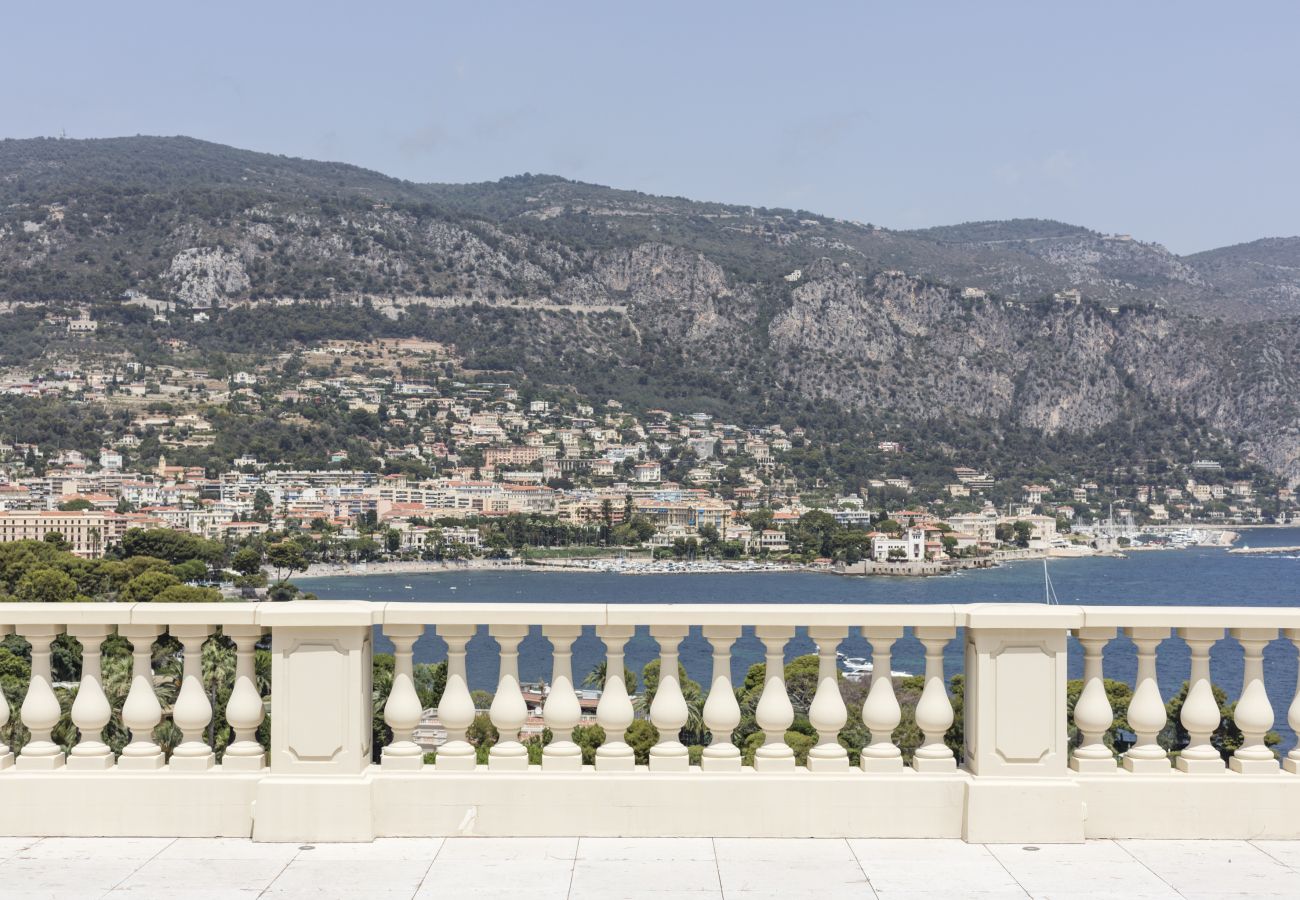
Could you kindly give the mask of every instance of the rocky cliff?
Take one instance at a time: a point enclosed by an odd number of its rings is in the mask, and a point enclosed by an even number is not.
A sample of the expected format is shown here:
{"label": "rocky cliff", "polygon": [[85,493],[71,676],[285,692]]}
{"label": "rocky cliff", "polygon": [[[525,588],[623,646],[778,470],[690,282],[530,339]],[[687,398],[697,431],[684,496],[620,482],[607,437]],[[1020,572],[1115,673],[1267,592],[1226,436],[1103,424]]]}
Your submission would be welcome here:
{"label": "rocky cliff", "polygon": [[833,404],[866,417],[939,423],[957,416],[1052,434],[1096,430],[1122,421],[1137,429],[1172,409],[1233,437],[1251,456],[1293,480],[1300,480],[1300,417],[1296,376],[1300,344],[1300,240],[1274,240],[1181,259],[1155,244],[1054,222],[1026,220],[901,232],[794,211],[732,206],[644,195],[545,176],[526,176],[483,185],[416,185],[351,167],[255,154],[186,139],[139,138],[108,141],[0,141],[0,302],[107,308],[150,300],[184,309],[296,302],[364,304],[453,343],[471,361],[617,394],[648,387],[666,402],[756,402],[762,409],[804,403]]}

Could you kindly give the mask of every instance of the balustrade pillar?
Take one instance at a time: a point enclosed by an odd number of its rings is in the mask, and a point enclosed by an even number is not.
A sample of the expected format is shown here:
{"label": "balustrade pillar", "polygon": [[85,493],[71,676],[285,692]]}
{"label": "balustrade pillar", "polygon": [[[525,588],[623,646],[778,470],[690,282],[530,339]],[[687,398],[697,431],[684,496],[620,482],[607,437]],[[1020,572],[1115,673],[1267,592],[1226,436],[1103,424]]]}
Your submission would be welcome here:
{"label": "balustrade pillar", "polygon": [[163,751],[153,738],[153,730],[162,720],[163,710],[156,693],[152,665],[153,643],[166,629],[163,625],[119,625],[119,633],[132,644],[132,680],[121,714],[122,723],[131,733],[131,740],[123,749],[118,762],[119,770],[157,770],[162,768],[166,761]]}
{"label": "balustrade pillar", "polygon": [[808,751],[807,768],[812,772],[847,772],[849,766],[847,749],[839,743],[838,734],[847,722],[847,708],[840,690],[837,656],[838,645],[845,635],[844,628],[814,626],[809,628],[809,636],[816,642],[818,650],[818,684],[808,711],[809,722],[818,733],[818,744]]}
{"label": "balustrade pillar", "polygon": [[1191,657],[1189,688],[1180,716],[1180,722],[1189,735],[1189,744],[1178,756],[1176,766],[1181,771],[1192,773],[1222,773],[1225,768],[1220,752],[1211,744],[1211,736],[1221,723],[1222,718],[1218,704],[1214,697],[1210,676],[1210,647],[1224,635],[1223,628],[1180,628],[1177,633],[1188,645]]}
{"label": "balustrade pillar", "polygon": [[1234,722],[1243,734],[1243,741],[1230,760],[1230,769],[1241,774],[1269,774],[1278,772],[1278,763],[1273,751],[1265,745],[1265,735],[1274,723],[1274,712],[1264,684],[1263,651],[1267,644],[1278,636],[1276,629],[1232,629],[1230,633],[1242,646],[1244,655],[1243,689],[1234,709]]}
{"label": "balustrade pillar", "polygon": [[1108,773],[1117,771],[1117,764],[1112,750],[1106,746],[1104,738],[1114,721],[1114,714],[1105,689],[1103,655],[1106,645],[1117,636],[1117,628],[1090,627],[1077,629],[1077,637],[1084,650],[1084,685],[1074,709],[1074,722],[1081,735],[1081,745],[1073,750],[1070,766],[1074,771],[1094,773]]}
{"label": "balustrade pillar", "polygon": [[526,720],[528,710],[520,688],[518,670],[518,646],[529,630],[526,625],[492,625],[489,632],[500,644],[500,669],[498,687],[489,711],[490,719],[499,732],[499,740],[489,750],[489,769],[496,771],[526,771],[529,765],[527,749],[519,740],[519,732]]}
{"label": "balustrade pillar", "polygon": [[51,661],[51,643],[65,629],[60,625],[25,625],[22,635],[31,645],[31,673],[29,687],[20,710],[21,722],[30,730],[31,738],[19,754],[16,765],[19,770],[52,770],[64,767],[65,759],[63,750],[51,740],[52,729],[58,724],[61,714],[61,707],[52,686]]}
{"label": "balustrade pillar", "polygon": [[633,626],[601,625],[595,630],[606,646],[606,676],[596,713],[598,723],[605,732],[605,740],[596,751],[595,767],[598,772],[631,771],[635,770],[635,753],[625,740],[625,731],[635,719],[635,711],[627,690],[624,661],[625,645],[635,632]]}
{"label": "balustrade pillar", "polygon": [[[1297,681],[1293,699],[1288,709],[1288,721],[1293,733],[1300,735],[1300,658],[1298,658]],[[1300,774],[1300,742],[1288,754],[1282,765],[1285,770],[1293,774]],[[1285,638],[1290,640],[1300,657],[1300,629],[1286,629],[1283,633]]]}
{"label": "balustrade pillar", "polygon": [[392,731],[392,740],[381,750],[381,765],[385,770],[418,771],[423,767],[423,751],[413,740],[414,729],[419,725],[422,709],[414,684],[413,671],[413,644],[423,635],[424,625],[384,625],[383,632],[394,644],[394,673],[392,685],[384,709],[384,720]]}
{"label": "balustrade pillar", "polygon": [[[9,746],[5,742],[2,735],[0,735],[0,772],[12,766],[14,762],[14,756]],[[0,686],[0,730],[4,729],[9,723],[10,719],[9,703],[2,686]],[[12,633],[12,626],[0,624],[0,639]]]}
{"label": "balustrade pillar", "polygon": [[102,732],[111,719],[112,711],[102,685],[102,643],[113,631],[114,626],[103,624],[76,624],[69,627],[68,633],[79,641],[82,647],[82,673],[77,693],[70,711],[72,722],[79,730],[80,740],[71,750],[67,762],[68,769],[102,771],[112,768],[115,762],[113,751],[102,741]]}
{"label": "balustrade pillar", "polygon": [[236,646],[236,665],[235,680],[225,711],[227,721],[234,731],[234,738],[223,753],[222,766],[225,771],[260,771],[266,767],[266,753],[257,738],[257,731],[265,718],[265,705],[256,681],[256,645],[265,632],[259,625],[229,625],[223,629],[226,636],[232,639]]}
{"label": "balustrade pillar", "polygon": [[649,768],[651,772],[684,772],[689,770],[689,757],[687,748],[680,742],[679,733],[689,720],[689,709],[682,692],[679,674],[679,645],[689,632],[686,626],[652,626],[650,630],[660,647],[660,665],[659,682],[650,707],[650,719],[659,732],[659,741],[649,750]]}
{"label": "balustrade pillar", "polygon": [[893,743],[893,732],[901,722],[901,710],[894,687],[892,673],[892,648],[895,641],[903,636],[902,627],[865,627],[862,633],[872,646],[872,669],[868,692],[863,704],[862,715],[863,722],[871,734],[871,743],[860,751],[860,768],[865,772],[897,772],[903,769],[902,751]]}
{"label": "balustrade pillar", "polygon": [[447,734],[447,740],[437,751],[435,766],[439,771],[474,771],[476,767],[476,750],[466,739],[468,729],[473,723],[476,713],[472,696],[467,683],[466,658],[467,644],[477,629],[472,625],[444,625],[437,628],[438,633],[448,644],[447,676],[443,694],[438,706],[438,717]]}
{"label": "balustrade pillar", "polygon": [[188,624],[171,626],[168,631],[182,644],[183,670],[181,689],[173,707],[172,720],[182,732],[183,740],[173,751],[170,762],[171,771],[205,771],[215,766],[215,754],[206,741],[205,731],[212,719],[213,709],[202,681],[202,656],[204,644],[213,630],[211,625]]}
{"label": "balustrade pillar", "polygon": [[702,713],[705,724],[711,734],[711,742],[702,752],[701,769],[707,772],[739,772],[741,768],[741,753],[732,740],[732,733],[741,721],[741,712],[735,696],[731,675],[731,662],[732,646],[741,634],[740,626],[704,626],[703,635],[711,643],[713,660],[711,685]]}
{"label": "balustrade pillar", "polygon": [[1144,774],[1170,773],[1170,763],[1166,750],[1160,746],[1157,739],[1167,722],[1166,708],[1161,696],[1157,679],[1156,655],[1159,644],[1170,635],[1170,629],[1159,627],[1131,627],[1125,631],[1137,647],[1137,666],[1136,687],[1130,703],[1127,718],[1136,736],[1135,744],[1124,754],[1123,765],[1127,771]]}
{"label": "balustrade pillar", "polygon": [[915,771],[927,773],[956,771],[954,752],[945,744],[945,734],[954,722],[953,708],[947,693],[944,674],[944,652],[947,645],[955,636],[955,628],[943,626],[916,627],[915,633],[925,651],[925,672],[924,687],[915,712],[916,721],[924,736],[922,745],[915,750],[912,766]]}
{"label": "balustrade pillar", "polygon": [[542,767],[544,771],[582,771],[582,750],[572,739],[572,731],[581,718],[581,707],[574,688],[572,672],[572,643],[581,635],[581,627],[574,625],[549,625],[543,627],[543,633],[553,644],[553,667],[550,687],[543,708],[544,721],[552,734],[552,741],[543,748]]}
{"label": "balustrade pillar", "polygon": [[764,687],[755,710],[755,721],[764,734],[764,742],[755,752],[754,766],[756,771],[763,772],[793,771],[795,763],[793,749],[785,742],[785,733],[793,722],[794,712],[788,693],[784,673],[784,647],[794,633],[794,628],[786,626],[758,626],[756,636],[765,644],[766,654]]}

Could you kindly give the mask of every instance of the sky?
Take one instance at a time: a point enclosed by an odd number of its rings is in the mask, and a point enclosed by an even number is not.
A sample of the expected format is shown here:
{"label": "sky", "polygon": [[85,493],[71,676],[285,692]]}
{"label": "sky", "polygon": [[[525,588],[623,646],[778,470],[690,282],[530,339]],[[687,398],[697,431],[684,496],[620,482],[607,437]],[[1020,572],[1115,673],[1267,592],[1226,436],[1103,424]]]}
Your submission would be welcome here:
{"label": "sky", "polygon": [[1300,3],[1278,2],[918,2],[518,2],[227,0],[218,2],[8,3],[0,43],[8,83],[0,95],[0,137],[183,134],[254,150],[348,162],[414,181],[460,182],[539,172],[659,194],[811,211],[896,228],[1018,217],[1050,218],[1152,240],[1183,254],[1266,236],[1300,235]]}

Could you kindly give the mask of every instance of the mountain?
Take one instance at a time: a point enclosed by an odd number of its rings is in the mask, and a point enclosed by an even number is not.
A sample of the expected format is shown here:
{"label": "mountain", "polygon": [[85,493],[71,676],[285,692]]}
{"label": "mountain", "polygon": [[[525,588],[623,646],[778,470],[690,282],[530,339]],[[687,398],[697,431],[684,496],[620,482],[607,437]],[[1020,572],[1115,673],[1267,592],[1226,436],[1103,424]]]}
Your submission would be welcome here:
{"label": "mountain", "polygon": [[[1039,219],[975,223],[916,231],[895,231],[799,211],[696,202],[530,174],[473,185],[414,184],[350,166],[247,152],[191,139],[142,137],[91,141],[0,141],[0,302],[65,309],[84,304],[127,328],[182,333],[199,345],[259,353],[377,316],[394,327],[452,343],[470,362],[592,392],[676,406],[739,405],[776,414],[837,407],[874,422],[971,423],[967,435],[986,429],[1085,434],[1124,425],[1135,434],[1172,415],[1232,438],[1243,452],[1293,481],[1300,478],[1300,240],[1280,238],[1181,258],[1154,244]],[[212,309],[213,322],[199,327],[178,316],[166,327],[131,317],[139,305],[161,310]],[[0,345],[0,363],[33,352],[34,342],[13,340]],[[339,307],[365,311],[350,320],[324,312]]]}

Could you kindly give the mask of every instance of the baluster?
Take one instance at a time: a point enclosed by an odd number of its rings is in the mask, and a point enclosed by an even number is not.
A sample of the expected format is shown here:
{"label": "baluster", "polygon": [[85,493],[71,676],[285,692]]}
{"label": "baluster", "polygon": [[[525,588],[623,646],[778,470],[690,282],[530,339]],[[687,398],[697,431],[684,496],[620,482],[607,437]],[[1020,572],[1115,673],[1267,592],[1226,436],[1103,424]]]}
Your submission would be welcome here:
{"label": "baluster", "polygon": [[650,709],[650,719],[659,732],[659,741],[649,750],[649,768],[651,772],[684,772],[689,770],[689,756],[687,748],[680,742],[679,733],[689,719],[689,709],[681,689],[678,667],[679,643],[689,634],[686,626],[662,625],[651,627],[650,632],[660,646],[660,678]]}
{"label": "baluster", "polygon": [[153,740],[153,730],[162,720],[163,711],[155,691],[152,663],[153,642],[166,629],[161,625],[121,625],[118,632],[132,643],[132,680],[121,714],[123,725],[131,731],[131,741],[123,750],[118,762],[119,770],[159,770],[165,765],[166,759],[161,747]]}
{"label": "baluster", "polygon": [[526,771],[529,767],[527,749],[518,739],[520,730],[526,720],[528,711],[520,688],[518,672],[518,646],[529,630],[526,625],[492,625],[489,632],[500,644],[500,670],[498,688],[489,711],[490,719],[499,732],[499,740],[489,750],[489,768],[498,771]]}
{"label": "baluster", "polygon": [[903,636],[902,627],[865,627],[862,632],[871,645],[873,665],[868,693],[863,703],[862,716],[864,724],[871,732],[871,743],[861,750],[860,765],[863,772],[896,772],[903,770],[902,751],[893,743],[893,732],[901,722],[901,709],[894,688],[892,673],[892,649],[894,642]]}
{"label": "baluster", "polygon": [[953,710],[946,688],[944,674],[944,650],[955,635],[955,628],[943,626],[926,626],[915,628],[916,637],[923,643],[925,654],[925,684],[915,712],[916,721],[924,736],[923,744],[915,751],[912,766],[916,772],[953,772],[956,768],[954,753],[944,742],[944,737],[954,720]]}
{"label": "baluster", "polygon": [[1274,712],[1264,684],[1263,655],[1265,646],[1278,635],[1275,629],[1232,629],[1230,633],[1241,644],[1244,653],[1243,688],[1235,707],[1234,720],[1243,735],[1242,745],[1236,750],[1230,761],[1230,769],[1241,774],[1269,774],[1278,772],[1278,763],[1272,750],[1264,742],[1266,732],[1274,725]]}
{"label": "baluster", "polygon": [[223,753],[222,768],[228,771],[260,771],[266,766],[266,752],[257,739],[257,730],[265,719],[265,705],[256,682],[256,645],[265,631],[258,625],[231,625],[224,628],[225,635],[233,640],[236,646],[236,667],[235,680],[226,708],[226,719],[234,731],[234,739]]}
{"label": "baluster", "polygon": [[636,768],[634,751],[625,741],[625,731],[635,719],[635,711],[627,690],[624,669],[624,647],[635,631],[631,626],[601,625],[595,630],[606,646],[606,676],[596,714],[597,722],[605,732],[605,740],[596,751],[595,767],[598,772],[617,771],[632,771]]}
{"label": "baluster", "polygon": [[582,772],[582,748],[573,742],[573,730],[582,716],[582,707],[573,688],[573,643],[583,631],[581,625],[545,625],[541,631],[551,641],[551,688],[546,694],[546,701],[542,706],[542,718],[551,732],[551,742],[542,748],[542,772]]}
{"label": "baluster", "polygon": [[[14,762],[14,756],[9,746],[4,741],[0,736],[0,772],[12,766]],[[9,724],[10,718],[9,704],[2,686],[0,686],[0,731]],[[4,638],[13,631],[12,626],[0,624],[0,638]]]}
{"label": "baluster", "polygon": [[[1286,629],[1284,633],[1285,637],[1290,640],[1298,653],[1297,682],[1293,700],[1288,709],[1288,722],[1294,734],[1300,734],[1300,629]],[[1300,743],[1288,753],[1282,767],[1287,771],[1294,774],[1300,774]]]}
{"label": "baluster", "polygon": [[840,690],[837,657],[838,646],[845,634],[845,629],[837,627],[809,627],[809,635],[817,644],[819,657],[818,684],[808,712],[810,723],[818,733],[819,743],[808,752],[807,767],[811,772],[843,772],[848,770],[848,751],[838,742],[838,734],[847,722],[847,709]]}
{"label": "baluster", "polygon": [[1211,736],[1221,723],[1221,714],[1211,686],[1209,653],[1212,645],[1224,636],[1222,628],[1180,628],[1177,633],[1188,645],[1191,657],[1191,667],[1189,688],[1180,716],[1180,722],[1189,734],[1189,744],[1178,756],[1176,766],[1180,771],[1192,773],[1222,773],[1225,768],[1220,752],[1211,744]]}
{"label": "baluster", "polygon": [[1131,627],[1125,631],[1137,647],[1137,684],[1128,711],[1128,721],[1136,736],[1136,743],[1124,754],[1123,765],[1130,772],[1145,774],[1167,773],[1171,771],[1167,751],[1156,740],[1167,723],[1166,707],[1161,697],[1157,679],[1156,654],[1158,645],[1170,635],[1170,629],[1160,627]]}
{"label": "baluster", "polygon": [[423,635],[424,625],[384,625],[383,632],[394,644],[394,676],[388,699],[384,708],[384,720],[392,731],[392,741],[381,750],[381,766],[388,770],[419,770],[423,765],[423,751],[413,740],[413,731],[419,725],[422,709],[413,681],[413,644]]}
{"label": "baluster", "polygon": [[21,720],[31,733],[31,739],[23,748],[15,764],[19,770],[50,770],[60,768],[65,764],[65,757],[61,748],[51,740],[52,729],[57,725],[61,715],[61,707],[52,686],[51,661],[51,643],[65,629],[58,625],[32,625],[21,633],[31,646],[31,676],[28,690],[20,709]]}
{"label": "baluster", "polygon": [[447,734],[447,741],[438,749],[435,761],[436,769],[444,771],[474,771],[476,767],[476,750],[466,739],[467,729],[472,725],[476,713],[472,696],[467,684],[466,663],[467,644],[476,631],[475,625],[444,625],[437,628],[438,633],[448,644],[447,679],[438,708],[438,717]]}
{"label": "baluster", "polygon": [[172,771],[204,771],[215,766],[215,753],[206,742],[204,732],[211,721],[213,710],[202,681],[202,658],[203,646],[212,631],[212,625],[173,625],[168,631],[182,644],[183,662],[183,673],[181,689],[173,708],[172,719],[183,735],[183,742],[173,750],[170,765]]}
{"label": "baluster", "polygon": [[1103,655],[1105,646],[1117,636],[1117,628],[1079,628],[1076,634],[1084,650],[1084,686],[1074,708],[1074,722],[1082,737],[1081,745],[1073,750],[1070,767],[1078,772],[1105,773],[1118,771],[1113,751],[1105,745],[1104,736],[1114,722],[1114,714],[1105,689]]}
{"label": "baluster", "polygon": [[764,743],[755,751],[754,768],[758,772],[792,771],[795,763],[793,750],[785,741],[785,732],[793,722],[794,710],[789,698],[784,675],[784,646],[794,634],[794,628],[786,626],[758,626],[755,634],[765,644],[765,683],[755,710],[755,721],[764,734]]}
{"label": "baluster", "polygon": [[741,768],[741,752],[732,741],[732,733],[741,721],[741,712],[735,695],[731,677],[731,647],[741,633],[740,626],[704,626],[703,634],[713,648],[713,663],[711,687],[702,712],[705,724],[711,733],[711,742],[702,752],[701,767],[704,772],[739,772]]}
{"label": "baluster", "polygon": [[113,767],[115,759],[112,750],[102,741],[102,732],[111,719],[112,711],[102,686],[102,643],[113,631],[113,625],[97,624],[74,624],[68,630],[69,634],[79,640],[82,646],[82,673],[77,694],[70,711],[72,722],[79,730],[80,740],[71,750],[67,763],[68,769],[104,771]]}

